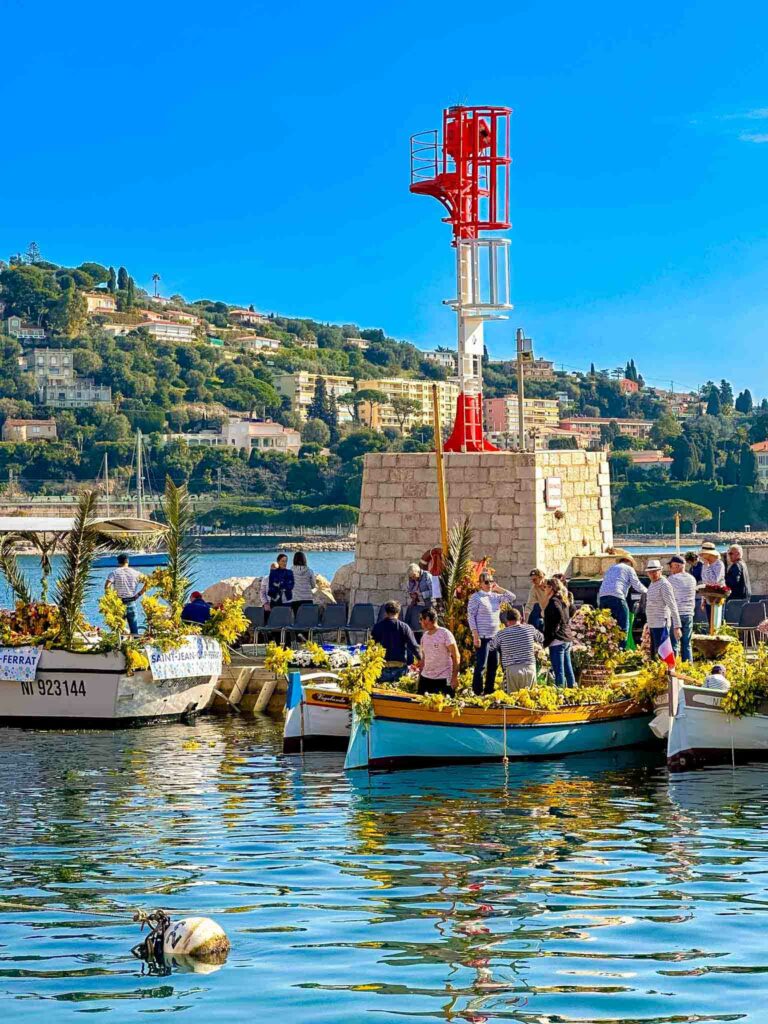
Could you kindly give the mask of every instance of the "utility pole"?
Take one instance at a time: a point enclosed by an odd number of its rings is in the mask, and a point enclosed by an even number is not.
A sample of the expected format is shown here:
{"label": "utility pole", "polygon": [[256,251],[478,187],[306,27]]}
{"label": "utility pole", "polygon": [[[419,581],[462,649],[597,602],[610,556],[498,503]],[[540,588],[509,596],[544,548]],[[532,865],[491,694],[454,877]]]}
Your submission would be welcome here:
{"label": "utility pole", "polygon": [[220,466],[217,469],[217,495],[219,500],[221,499],[222,487],[222,470]]}
{"label": "utility pole", "polygon": [[723,509],[719,507],[718,507],[717,511],[718,519],[718,533],[722,532],[721,531],[721,516]]}

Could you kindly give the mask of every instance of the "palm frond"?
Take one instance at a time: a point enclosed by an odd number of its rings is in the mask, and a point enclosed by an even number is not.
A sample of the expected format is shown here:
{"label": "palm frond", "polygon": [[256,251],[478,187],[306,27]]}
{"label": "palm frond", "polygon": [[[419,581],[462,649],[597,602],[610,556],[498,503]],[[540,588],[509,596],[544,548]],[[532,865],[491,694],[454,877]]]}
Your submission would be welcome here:
{"label": "palm frond", "polygon": [[194,556],[191,544],[190,529],[194,522],[194,513],[186,486],[177,486],[168,476],[166,483],[163,507],[164,518],[167,526],[166,539],[168,557],[169,601],[174,614],[180,613],[185,601],[193,567]]}
{"label": "palm frond", "polygon": [[457,523],[452,527],[449,536],[448,552],[444,560],[441,578],[441,586],[445,609],[446,620],[450,622],[452,618],[453,606],[456,599],[456,593],[462,582],[472,571],[472,547],[473,533],[468,516],[463,522]]}
{"label": "palm frond", "polygon": [[98,551],[103,549],[104,541],[95,527],[97,496],[95,491],[82,492],[79,499],[73,527],[65,539],[63,547],[64,563],[57,581],[54,600],[59,609],[61,625],[61,640],[63,648],[72,648],[83,618],[82,613],[84,603],[93,581],[93,560]]}
{"label": "palm frond", "polygon": [[22,603],[32,603],[32,598],[28,582],[21,570],[14,550],[15,538],[10,535],[5,537],[0,547],[0,571],[14,594]]}

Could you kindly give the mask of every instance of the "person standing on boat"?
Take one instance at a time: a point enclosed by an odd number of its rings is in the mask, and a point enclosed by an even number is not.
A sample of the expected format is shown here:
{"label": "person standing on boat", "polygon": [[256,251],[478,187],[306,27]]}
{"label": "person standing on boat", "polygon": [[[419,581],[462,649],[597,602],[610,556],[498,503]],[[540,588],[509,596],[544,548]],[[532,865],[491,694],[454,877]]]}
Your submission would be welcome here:
{"label": "person standing on boat", "polygon": [[302,550],[294,553],[293,564],[293,591],[291,603],[294,613],[301,605],[314,603],[313,595],[316,588],[316,574],[308,567],[306,555]]}
{"label": "person standing on boat", "polygon": [[[705,587],[713,585],[722,587],[725,583],[725,569],[724,564],[715,544],[711,542],[703,542],[699,552],[699,558],[704,564],[701,577],[701,584]],[[723,603],[716,603],[711,610],[711,620],[716,631],[722,623]],[[702,609],[710,614],[706,598],[702,598]]]}
{"label": "person standing on boat", "polygon": [[371,632],[372,639],[385,649],[385,664],[378,681],[384,683],[394,683],[403,675],[409,662],[417,660],[420,654],[418,643],[411,627],[399,618],[401,607],[398,601],[387,601],[384,606],[384,617],[375,624]]}
{"label": "person standing on boat", "polygon": [[145,593],[148,583],[147,578],[137,571],[129,566],[129,556],[122,552],[117,558],[117,568],[109,574],[105,583],[105,593],[112,587],[124,603],[127,623],[131,634],[138,635],[139,631],[135,602]]}
{"label": "person standing on boat", "polygon": [[542,609],[546,594],[546,577],[542,570],[535,568],[529,573],[530,588],[524,611],[526,621],[536,629],[541,630],[543,623]]}
{"label": "person standing on boat", "polygon": [[516,607],[501,613],[506,625],[489,642],[489,651],[499,651],[504,677],[504,690],[509,693],[534,685],[536,681],[536,672],[535,643],[544,644],[544,636],[529,623],[524,623],[520,612]]}
{"label": "person standing on boat", "polygon": [[457,687],[460,661],[458,648],[454,635],[446,628],[438,625],[436,610],[427,607],[420,615],[420,622],[423,632],[421,640],[421,658],[415,664],[419,672],[418,693],[421,695],[431,693],[442,693],[450,697]]}
{"label": "person standing on boat", "polygon": [[479,574],[479,590],[471,595],[468,602],[468,623],[472,633],[475,650],[475,660],[473,680],[473,690],[475,694],[490,693],[494,691],[498,661],[497,649],[489,650],[489,644],[500,628],[500,609],[503,603],[513,604],[516,595],[498,586],[494,581],[491,572],[484,571]]}
{"label": "person standing on boat", "polygon": [[616,563],[607,570],[603,578],[598,594],[598,608],[607,608],[625,635],[628,633],[630,616],[627,597],[630,590],[642,595],[646,593],[646,588],[640,581],[634,568],[634,561],[628,553],[622,553],[618,558]]}
{"label": "person standing on boat", "polygon": [[645,566],[651,581],[646,594],[645,612],[651,640],[651,656],[654,658],[664,638],[664,634],[668,631],[673,644],[679,642],[682,634],[680,615],[672,586],[669,581],[663,577],[661,562],[657,559],[650,559]]}
{"label": "person standing on boat", "polygon": [[673,646],[676,654],[681,656],[683,662],[693,663],[693,656],[691,640],[692,636],[696,596],[696,581],[692,574],[685,571],[685,559],[679,555],[673,555],[668,563],[670,572],[668,580],[672,588],[680,617],[681,629],[681,636],[679,641],[673,641]]}
{"label": "person standing on boat", "polygon": [[277,568],[269,570],[267,593],[271,607],[291,604],[294,585],[294,573],[287,568],[288,555],[282,551],[277,557]]}
{"label": "person standing on boat", "polygon": [[738,544],[733,544],[729,547],[727,555],[729,563],[725,573],[725,584],[732,590],[728,599],[736,599],[749,600],[751,596],[751,584],[748,570],[743,558],[743,548]]}
{"label": "person standing on boat", "polygon": [[553,578],[546,581],[546,591],[544,611],[544,644],[549,651],[551,665],[557,686],[575,687],[576,683],[571,658],[571,652],[573,637],[570,626],[570,613],[567,602],[567,590],[559,580]]}

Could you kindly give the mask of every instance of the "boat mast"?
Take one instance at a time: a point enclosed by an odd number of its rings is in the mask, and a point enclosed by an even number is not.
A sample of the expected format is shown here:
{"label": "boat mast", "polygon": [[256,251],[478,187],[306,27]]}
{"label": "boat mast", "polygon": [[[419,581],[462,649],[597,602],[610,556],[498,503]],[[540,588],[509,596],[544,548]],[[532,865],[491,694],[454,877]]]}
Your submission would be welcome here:
{"label": "boat mast", "polygon": [[137,483],[136,506],[136,516],[140,519],[144,518],[143,470],[142,461],[142,451],[143,447],[141,430],[137,429],[137,436],[136,461]]}
{"label": "boat mast", "polygon": [[108,452],[105,451],[104,460],[104,484],[106,499],[106,512],[108,519],[111,515],[110,504],[109,479]]}

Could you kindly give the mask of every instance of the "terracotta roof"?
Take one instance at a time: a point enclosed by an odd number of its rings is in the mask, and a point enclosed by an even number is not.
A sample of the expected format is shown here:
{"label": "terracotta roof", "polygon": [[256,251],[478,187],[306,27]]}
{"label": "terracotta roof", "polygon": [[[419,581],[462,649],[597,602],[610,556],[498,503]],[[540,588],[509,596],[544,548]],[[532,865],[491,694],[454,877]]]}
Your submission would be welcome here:
{"label": "terracotta roof", "polygon": [[665,456],[659,451],[647,451],[631,452],[630,450],[629,454],[633,464],[670,464],[674,461],[671,457]]}
{"label": "terracotta roof", "polygon": [[764,452],[768,451],[768,440],[751,444],[751,450],[754,452]]}
{"label": "terracotta roof", "polygon": [[17,419],[8,417],[5,421],[4,425],[13,427],[22,426],[48,426],[55,425],[55,420],[51,419],[40,420],[38,419]]}

